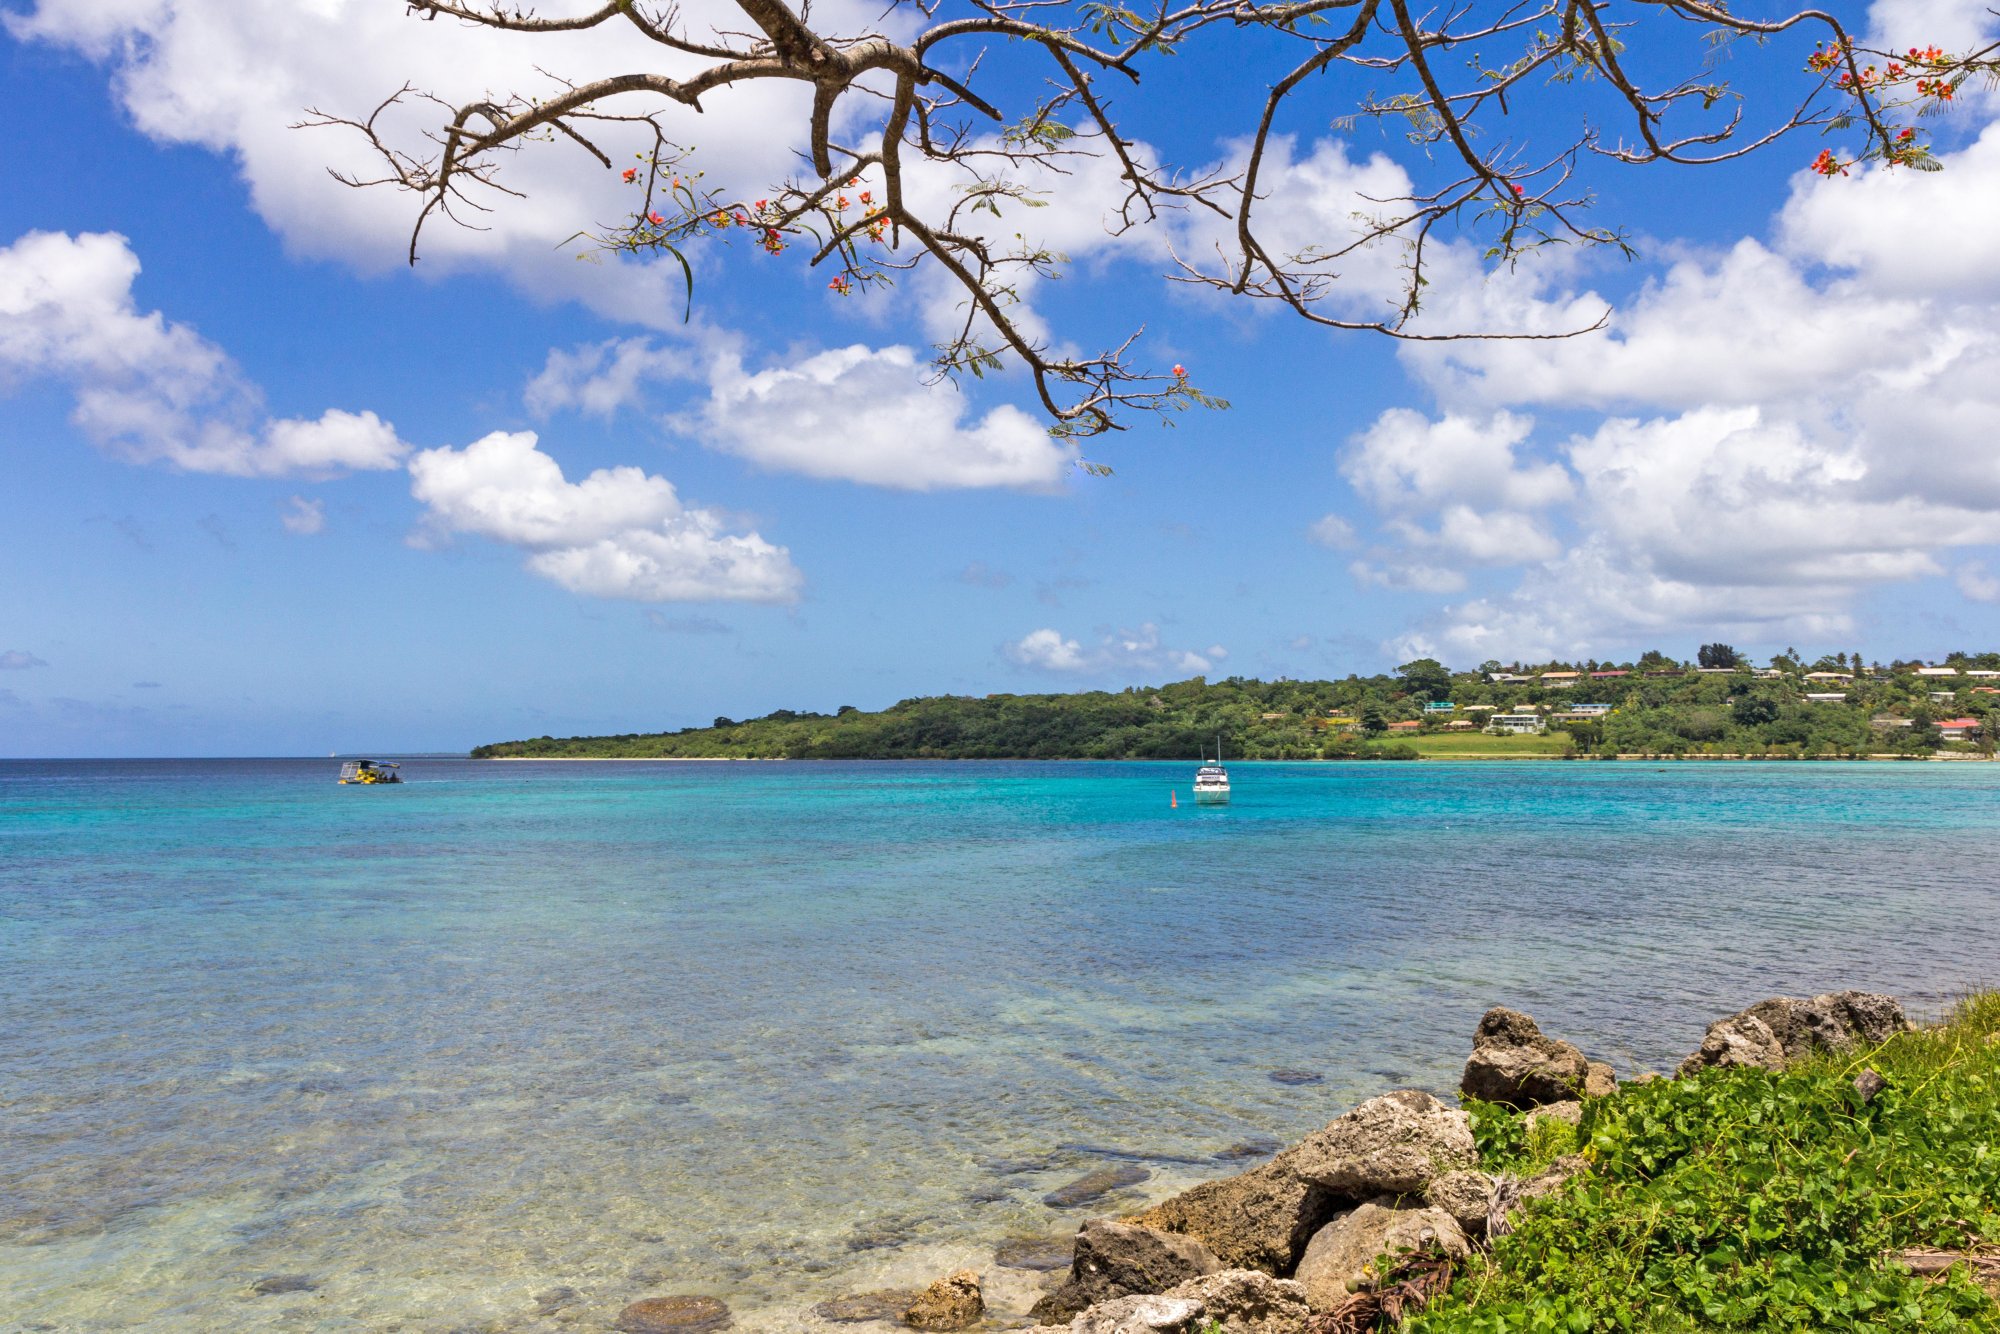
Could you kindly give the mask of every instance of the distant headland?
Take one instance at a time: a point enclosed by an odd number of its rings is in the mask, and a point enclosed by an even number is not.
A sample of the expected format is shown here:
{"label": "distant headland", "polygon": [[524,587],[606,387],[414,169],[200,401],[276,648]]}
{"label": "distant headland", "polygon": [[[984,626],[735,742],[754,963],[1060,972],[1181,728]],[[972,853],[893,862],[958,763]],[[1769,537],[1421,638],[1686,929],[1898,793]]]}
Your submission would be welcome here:
{"label": "distant headland", "polygon": [[666,732],[528,739],[480,745],[470,755],[485,759],[957,759],[1123,760],[1192,758],[1222,736],[1230,759],[1316,760],[1517,759],[1991,759],[2000,722],[2000,652],[1953,653],[1938,661],[1863,662],[1860,654],[1837,653],[1808,662],[1788,651],[1757,667],[1726,644],[1708,644],[1688,663],[1651,651],[1630,662],[1485,663],[1457,672],[1428,657],[1404,664],[1395,673],[1330,680],[1194,679],[1109,692],[917,697],[873,713],[848,706],[830,714],[779,709],[762,717]]}

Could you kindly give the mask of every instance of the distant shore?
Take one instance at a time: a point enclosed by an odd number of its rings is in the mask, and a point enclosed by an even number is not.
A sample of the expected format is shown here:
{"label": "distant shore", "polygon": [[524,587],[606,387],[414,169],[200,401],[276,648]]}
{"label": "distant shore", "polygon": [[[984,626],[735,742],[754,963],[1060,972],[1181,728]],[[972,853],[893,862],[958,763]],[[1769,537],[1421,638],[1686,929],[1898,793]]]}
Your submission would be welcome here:
{"label": "distant shore", "polygon": [[[1884,753],[1842,756],[1808,756],[1744,754],[1624,753],[1610,756],[1595,754],[1524,753],[1496,755],[1457,754],[1418,756],[1415,762],[1475,764],[1653,762],[1860,763],[1986,763],[2000,757],[1956,753],[1928,754]],[[863,763],[1137,763],[1170,764],[1183,761],[1152,758],[1118,757],[980,757],[974,758],[887,756],[803,757],[761,756],[567,756],[505,755],[480,758],[493,762],[578,763]],[[1376,759],[1333,758],[1275,760],[1232,760],[1231,764],[1376,764],[1406,762]]]}

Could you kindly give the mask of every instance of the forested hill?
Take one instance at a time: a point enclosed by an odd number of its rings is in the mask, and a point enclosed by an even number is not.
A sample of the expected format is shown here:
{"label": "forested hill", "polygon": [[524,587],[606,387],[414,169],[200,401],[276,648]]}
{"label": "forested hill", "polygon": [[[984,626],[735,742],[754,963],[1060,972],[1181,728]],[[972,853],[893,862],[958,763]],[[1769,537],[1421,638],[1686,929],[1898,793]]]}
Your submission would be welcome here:
{"label": "forested hill", "polygon": [[1409,663],[1395,674],[1330,681],[1191,680],[1112,693],[914,697],[875,713],[846,707],[833,714],[779,710],[763,717],[671,732],[521,740],[479,746],[474,758],[576,757],[677,758],[1187,759],[1223,738],[1229,759],[1415,758],[1429,737],[1475,745],[1493,713],[1537,714],[1554,749],[1582,754],[1711,753],[1828,756],[1979,748],[1980,734],[1960,727],[1943,734],[1935,724],[1987,720],[2000,694],[1999,654],[1952,655],[1953,675],[1918,675],[1918,662],[1866,668],[1842,656],[1810,664],[1783,657],[1764,670],[1737,662],[1704,671],[1650,654],[1639,665],[1590,662],[1452,673],[1430,659]]}

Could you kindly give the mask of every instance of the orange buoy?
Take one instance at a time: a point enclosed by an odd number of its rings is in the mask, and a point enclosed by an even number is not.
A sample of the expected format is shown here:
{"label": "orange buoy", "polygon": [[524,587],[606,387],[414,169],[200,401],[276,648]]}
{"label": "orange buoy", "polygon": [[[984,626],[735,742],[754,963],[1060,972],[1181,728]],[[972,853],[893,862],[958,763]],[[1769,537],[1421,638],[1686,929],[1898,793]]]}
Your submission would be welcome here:
{"label": "orange buoy", "polygon": [[1177,809],[1177,789],[1170,792],[1170,808]]}

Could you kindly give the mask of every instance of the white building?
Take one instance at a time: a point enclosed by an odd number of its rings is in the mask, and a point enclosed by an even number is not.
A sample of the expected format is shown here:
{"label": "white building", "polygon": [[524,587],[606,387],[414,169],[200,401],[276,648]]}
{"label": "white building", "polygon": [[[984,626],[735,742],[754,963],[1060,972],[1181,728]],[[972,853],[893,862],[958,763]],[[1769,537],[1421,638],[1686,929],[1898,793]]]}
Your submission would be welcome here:
{"label": "white building", "polygon": [[1488,722],[1488,730],[1497,733],[1526,734],[1540,734],[1546,731],[1546,720],[1538,713],[1496,713]]}

